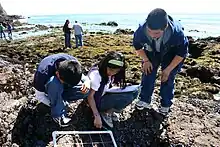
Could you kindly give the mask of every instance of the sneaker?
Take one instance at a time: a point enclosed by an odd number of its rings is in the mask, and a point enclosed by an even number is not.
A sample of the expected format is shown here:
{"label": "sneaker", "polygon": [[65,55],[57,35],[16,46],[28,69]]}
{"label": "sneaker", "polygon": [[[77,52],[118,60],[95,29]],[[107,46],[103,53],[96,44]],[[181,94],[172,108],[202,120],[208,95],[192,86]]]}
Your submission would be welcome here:
{"label": "sneaker", "polygon": [[119,113],[113,112],[112,115],[112,120],[115,121],[119,121],[120,115]]}
{"label": "sneaker", "polygon": [[61,117],[53,118],[54,121],[61,127],[65,127],[69,126],[69,122],[72,120],[70,118],[63,116]]}
{"label": "sneaker", "polygon": [[113,122],[112,117],[112,113],[100,113],[101,116],[105,123],[111,128],[113,128]]}
{"label": "sneaker", "polygon": [[138,101],[136,104],[136,108],[139,110],[143,110],[144,108],[151,109],[152,108],[151,104],[147,103],[143,101]]}
{"label": "sneaker", "polygon": [[170,107],[160,107],[158,110],[159,113],[165,116],[168,116],[170,109]]}

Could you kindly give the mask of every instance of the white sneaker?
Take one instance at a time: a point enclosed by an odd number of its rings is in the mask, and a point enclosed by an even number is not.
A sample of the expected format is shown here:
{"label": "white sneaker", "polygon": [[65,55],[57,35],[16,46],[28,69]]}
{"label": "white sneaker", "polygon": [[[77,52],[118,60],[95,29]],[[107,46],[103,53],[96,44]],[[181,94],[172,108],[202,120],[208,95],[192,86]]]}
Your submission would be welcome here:
{"label": "white sneaker", "polygon": [[113,112],[112,115],[112,120],[115,121],[119,121],[120,115],[119,113]]}
{"label": "white sneaker", "polygon": [[136,104],[136,108],[139,110],[143,110],[144,108],[151,109],[152,107],[152,105],[143,101],[138,101]]}
{"label": "white sneaker", "polygon": [[168,116],[169,110],[170,112],[170,107],[160,107],[158,110],[159,113],[165,116]]}
{"label": "white sneaker", "polygon": [[69,126],[69,123],[71,120],[72,119],[64,116],[61,117],[53,118],[54,121],[61,127],[65,127]]}
{"label": "white sneaker", "polygon": [[113,128],[112,114],[113,113],[103,113],[105,112],[101,113],[100,114],[105,123],[111,128]]}

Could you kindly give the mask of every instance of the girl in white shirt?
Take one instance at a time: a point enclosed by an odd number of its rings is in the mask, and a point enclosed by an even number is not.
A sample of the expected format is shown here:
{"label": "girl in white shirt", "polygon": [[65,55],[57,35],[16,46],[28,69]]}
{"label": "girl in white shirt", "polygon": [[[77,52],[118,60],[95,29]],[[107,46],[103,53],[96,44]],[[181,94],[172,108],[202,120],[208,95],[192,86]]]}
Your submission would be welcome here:
{"label": "girl in white shirt", "polygon": [[97,64],[91,68],[89,73],[88,74],[89,77],[91,81],[91,87],[90,92],[88,98],[88,102],[92,110],[94,117],[94,126],[98,128],[102,128],[102,118],[106,124],[110,127],[112,128],[113,127],[112,116],[115,112],[119,112],[129,104],[138,96],[138,88],[133,91],[120,93],[108,93],[107,90],[108,89],[113,85],[111,84],[116,84],[120,86],[121,88],[125,88],[126,85],[125,80],[125,68],[126,70],[125,60],[124,56],[120,53],[114,52],[109,52],[105,58]]}

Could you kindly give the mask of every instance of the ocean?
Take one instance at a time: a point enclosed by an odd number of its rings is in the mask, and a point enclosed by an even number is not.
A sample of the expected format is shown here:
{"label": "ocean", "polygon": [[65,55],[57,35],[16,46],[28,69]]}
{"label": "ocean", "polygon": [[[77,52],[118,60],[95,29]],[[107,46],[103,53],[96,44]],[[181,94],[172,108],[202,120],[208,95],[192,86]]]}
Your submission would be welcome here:
{"label": "ocean", "polygon": [[[147,17],[147,14],[67,14],[63,15],[47,15],[35,16],[31,16],[27,18],[27,22],[30,24],[37,24],[48,25],[59,26],[63,25],[66,19],[69,19],[73,24],[75,20],[76,20],[82,24],[84,30],[91,32],[103,31],[104,32],[113,32],[117,29],[120,28],[124,29],[126,28],[131,29],[135,31],[138,28],[139,24],[143,24],[143,23]],[[210,36],[217,37],[215,36],[220,36],[220,28],[219,30],[220,22],[220,14],[171,14],[171,16],[175,19],[180,20],[181,24],[183,25],[185,29],[185,33],[187,36],[191,36],[195,38],[202,38]],[[114,21],[118,23],[118,27],[103,26],[97,25],[95,24],[99,24],[103,22],[108,22],[110,21]]]}

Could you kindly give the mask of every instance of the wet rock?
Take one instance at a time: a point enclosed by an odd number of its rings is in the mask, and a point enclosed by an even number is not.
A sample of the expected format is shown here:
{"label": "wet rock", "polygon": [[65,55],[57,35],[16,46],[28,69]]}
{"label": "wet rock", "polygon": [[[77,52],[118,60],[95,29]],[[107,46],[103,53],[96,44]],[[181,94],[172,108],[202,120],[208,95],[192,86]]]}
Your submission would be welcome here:
{"label": "wet rock", "polygon": [[29,34],[27,33],[29,32],[23,32],[19,33],[19,35]]}
{"label": "wet rock", "polygon": [[[84,38],[84,47],[79,49],[59,50],[63,48],[63,32],[39,37],[31,37],[26,40],[14,41],[9,44],[4,43],[0,44],[0,100],[0,146],[11,146],[16,143],[19,146],[26,146],[47,145],[51,144],[51,133],[55,130],[98,130],[93,127],[93,120],[91,110],[84,101],[80,100],[70,104],[68,114],[72,119],[71,125],[67,128],[59,128],[53,121],[50,114],[50,108],[42,104],[38,104],[34,97],[34,91],[32,87],[33,74],[37,65],[41,59],[50,54],[61,52],[66,52],[78,58],[84,67],[89,68],[91,65],[101,60],[109,50],[116,50],[122,52],[125,56],[129,63],[126,72],[126,80],[133,84],[139,84],[141,79],[140,60],[135,54],[131,46],[132,38],[130,35],[86,35]],[[215,58],[218,48],[218,43],[205,40],[195,40],[195,42],[207,42],[207,47],[204,47],[202,52],[199,58],[191,59],[187,60],[184,65],[185,73],[177,75],[176,82],[176,90],[173,103],[171,110],[170,117],[166,120],[154,110],[144,110],[140,111],[135,108],[135,103],[128,105],[120,114],[119,121],[114,122],[114,127],[112,130],[118,146],[170,146],[170,144],[176,145],[193,146],[218,146],[220,143],[218,138],[220,106],[219,101],[215,100],[215,95],[218,94],[220,87],[217,83],[213,84],[205,81],[213,80],[214,76],[219,76],[219,61]],[[160,74],[158,74],[155,86],[155,92],[152,101],[155,106],[160,106]],[[72,142],[73,138],[67,137],[66,139],[61,136],[61,140]]]}
{"label": "wet rock", "polygon": [[191,56],[189,57],[196,58],[200,57],[202,53],[204,50],[204,49],[207,45],[207,43],[205,42],[193,42],[193,40],[189,40],[189,46],[188,51],[189,49],[189,53]]}
{"label": "wet rock", "polygon": [[99,24],[100,25],[106,26],[108,24],[104,22]]}
{"label": "wet rock", "polygon": [[113,33],[116,34],[122,34],[131,35],[135,32],[133,30],[129,29],[118,29]]}
{"label": "wet rock", "polygon": [[114,21],[109,21],[107,24],[107,26],[118,26],[118,24]]}
{"label": "wet rock", "polygon": [[22,26],[23,24],[19,21],[18,20],[12,23],[14,24],[12,25],[17,26]]}
{"label": "wet rock", "polygon": [[50,28],[44,25],[36,25],[34,26],[40,30],[48,30]]}
{"label": "wet rock", "polygon": [[213,83],[217,83],[216,84],[220,85],[220,77],[218,76],[213,76],[211,79],[212,84]]}
{"label": "wet rock", "polygon": [[195,29],[196,30],[189,30],[189,32],[199,32],[199,31]]}
{"label": "wet rock", "polygon": [[107,22],[100,23],[99,25],[108,26],[114,26],[115,27],[119,25],[114,21],[108,21],[110,22],[105,23]]}
{"label": "wet rock", "polygon": [[193,66],[187,69],[186,70],[187,75],[191,77],[195,77],[199,78],[202,82],[211,82],[211,80],[214,75],[213,71],[207,67],[201,66]]}

